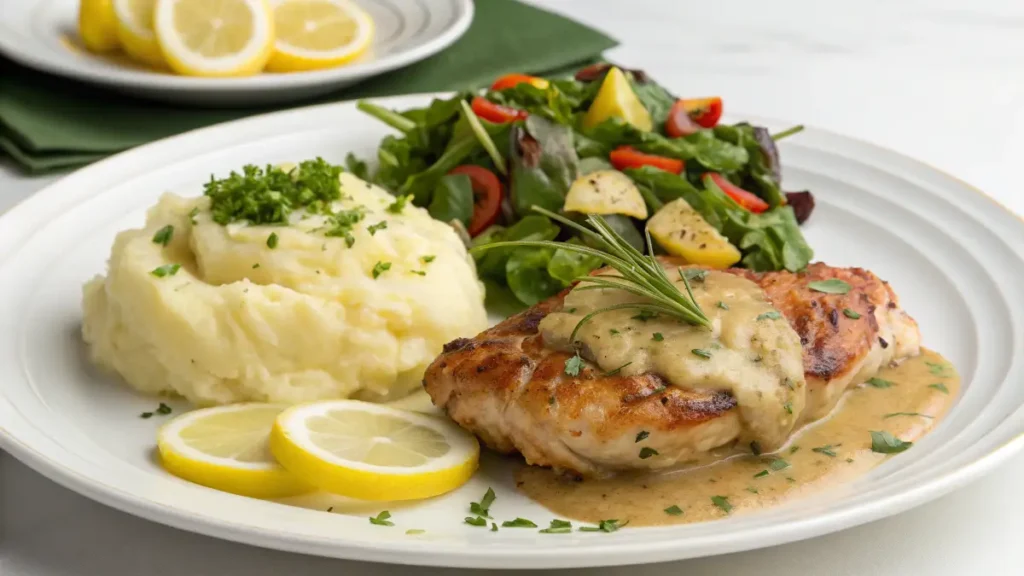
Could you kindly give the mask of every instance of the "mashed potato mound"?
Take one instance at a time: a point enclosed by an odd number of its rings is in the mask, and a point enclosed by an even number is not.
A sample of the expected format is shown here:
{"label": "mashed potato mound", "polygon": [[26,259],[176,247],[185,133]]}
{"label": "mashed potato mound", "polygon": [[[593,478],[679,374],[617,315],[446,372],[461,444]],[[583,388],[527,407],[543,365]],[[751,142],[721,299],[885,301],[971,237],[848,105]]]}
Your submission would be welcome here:
{"label": "mashed potato mound", "polygon": [[[288,226],[219,225],[210,219],[209,199],[166,195],[148,212],[145,228],[121,232],[113,245],[107,277],[99,276],[85,285],[83,335],[95,363],[119,373],[130,384],[143,392],[179,395],[199,405],[252,401],[296,403],[309,400],[354,397],[378,402],[401,397],[418,388],[425,370],[448,340],[476,334],[487,326],[483,288],[463,244],[452,229],[410,204],[397,214],[387,210],[395,197],[349,174],[341,174],[343,200],[334,204],[335,210],[364,206],[367,216],[352,229],[350,248],[345,238],[325,236],[323,216],[294,214]],[[154,241],[154,235],[169,224],[174,230],[167,247]],[[158,277],[154,269],[179,264],[177,272]]]}

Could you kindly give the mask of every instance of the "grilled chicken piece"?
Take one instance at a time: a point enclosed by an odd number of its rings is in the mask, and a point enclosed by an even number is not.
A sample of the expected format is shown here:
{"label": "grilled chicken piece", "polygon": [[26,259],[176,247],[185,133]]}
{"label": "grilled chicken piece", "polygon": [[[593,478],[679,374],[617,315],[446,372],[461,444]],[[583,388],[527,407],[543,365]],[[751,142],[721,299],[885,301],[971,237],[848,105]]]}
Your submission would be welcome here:
{"label": "grilled chicken piece", "polygon": [[[433,402],[463,427],[479,436],[490,448],[503,453],[521,452],[529,464],[548,466],[578,476],[604,476],[617,471],[661,468],[707,457],[713,449],[727,447],[741,436],[743,427],[736,400],[728,391],[685,388],[671,385],[659,374],[609,375],[588,363],[575,378],[564,373],[569,353],[546,348],[538,326],[548,314],[560,310],[567,291],[510,318],[474,338],[451,341],[426,372],[424,385]],[[873,273],[859,268],[841,269],[817,263],[798,274],[783,272],[756,273],[738,268],[726,271],[757,283],[800,337],[806,381],[806,399],[801,422],[822,418],[833,408],[845,390],[873,376],[883,366],[918,354],[920,337],[916,323],[898,307],[896,294]],[[808,289],[809,282],[839,278],[852,286],[847,294],[828,294]],[[638,458],[641,446],[656,450],[659,458]],[[646,431],[642,445],[636,438]]]}

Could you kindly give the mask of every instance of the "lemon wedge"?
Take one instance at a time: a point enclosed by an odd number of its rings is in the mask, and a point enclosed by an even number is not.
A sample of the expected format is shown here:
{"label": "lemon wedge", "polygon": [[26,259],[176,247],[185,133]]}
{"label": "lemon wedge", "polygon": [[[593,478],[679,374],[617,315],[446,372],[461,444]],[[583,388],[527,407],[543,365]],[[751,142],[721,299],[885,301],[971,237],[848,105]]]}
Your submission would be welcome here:
{"label": "lemon wedge", "polygon": [[162,68],[166,67],[153,27],[153,17],[156,0],[113,0],[113,7],[117,22],[117,34],[122,47],[127,54],[137,61],[155,67]]}
{"label": "lemon wedge", "polygon": [[260,72],[269,58],[274,44],[274,24],[270,7],[265,0],[157,0],[154,18],[154,27],[160,47],[169,66],[179,74],[195,76],[245,76]]}
{"label": "lemon wedge", "polygon": [[428,498],[451,491],[466,482],[478,468],[479,444],[474,437],[449,421],[425,415],[359,401],[340,400],[313,403],[292,407],[279,415],[271,433],[270,445],[272,453],[282,465],[297,476],[327,491],[364,500],[390,501]]}
{"label": "lemon wedge", "polygon": [[277,29],[277,36],[272,57],[266,66],[269,71],[286,72],[313,70],[338,66],[354,60],[366,51],[373,37],[374,27],[371,17],[352,2],[345,0],[277,0],[274,5],[274,18]]}
{"label": "lemon wedge", "polygon": [[230,405],[193,411],[176,418],[161,428],[157,442],[162,464],[167,471],[179,477],[201,485],[241,495],[262,498],[284,497],[311,491],[312,487],[293,476],[275,461],[268,448],[268,438],[275,418],[284,410],[284,406],[254,403]]}
{"label": "lemon wedge", "polygon": [[119,45],[117,20],[114,10],[112,0],[81,0],[79,7],[78,30],[81,38],[87,49],[96,52],[107,52],[117,49]]}

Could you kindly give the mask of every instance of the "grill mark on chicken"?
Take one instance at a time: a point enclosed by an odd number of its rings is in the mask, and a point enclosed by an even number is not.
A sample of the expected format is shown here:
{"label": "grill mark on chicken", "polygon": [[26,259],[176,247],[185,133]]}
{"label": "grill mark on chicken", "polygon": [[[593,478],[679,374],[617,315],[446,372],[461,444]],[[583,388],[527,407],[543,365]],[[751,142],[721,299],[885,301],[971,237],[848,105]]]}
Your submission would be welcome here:
{"label": "grill mark on chicken", "polygon": [[[423,382],[434,403],[497,452],[521,452],[530,464],[549,466],[578,475],[603,475],[615,470],[655,467],[690,460],[736,439],[741,429],[735,398],[726,391],[691,389],[672,385],[655,373],[607,376],[587,361],[575,378],[563,372],[570,354],[545,348],[538,324],[549,312],[560,309],[567,290],[495,326],[472,339],[461,338],[446,345],[443,353],[428,369]],[[800,336],[808,396],[817,395],[819,406],[807,414],[820,418],[846,388],[872,375],[869,363],[897,361],[918,352],[919,338],[915,322],[899,310],[893,290],[870,272],[857,268],[841,269],[817,263],[798,274],[783,272],[756,273],[739,269],[726,270],[757,283]],[[834,278],[843,280],[852,287],[847,294],[829,294],[808,290],[807,283]],[[656,459],[639,460],[634,439],[640,429],[651,433],[643,445],[653,447],[663,456]],[[845,307],[861,315],[856,320],[838,312]]]}

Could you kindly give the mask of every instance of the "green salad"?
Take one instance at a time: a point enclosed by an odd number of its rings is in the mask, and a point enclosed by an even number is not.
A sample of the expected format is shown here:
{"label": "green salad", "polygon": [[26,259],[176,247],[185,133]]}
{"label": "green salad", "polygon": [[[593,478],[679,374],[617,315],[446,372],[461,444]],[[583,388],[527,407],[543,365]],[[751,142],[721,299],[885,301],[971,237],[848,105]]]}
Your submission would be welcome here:
{"label": "green salad", "polygon": [[[680,257],[687,262],[712,268],[739,266],[757,271],[802,270],[814,255],[798,227],[814,208],[810,192],[784,192],[776,140],[800,131],[800,126],[773,135],[765,128],[745,123],[723,124],[721,98],[680,99],[639,71],[600,64],[581,69],[571,78],[545,79],[516,73],[501,77],[488,89],[435,100],[423,109],[390,110],[364,100],[357,107],[397,130],[378,145],[376,170],[350,154],[346,163],[350,171],[428,210],[432,216],[461,229],[475,247],[495,242],[556,240],[585,244],[589,240],[568,226],[539,212],[553,212],[576,222],[600,214],[612,229],[640,252],[647,252],[644,231],[653,237],[655,253]],[[531,305],[553,295],[602,265],[601,259],[561,248],[492,249],[475,254],[478,273],[487,285],[490,305]]]}

